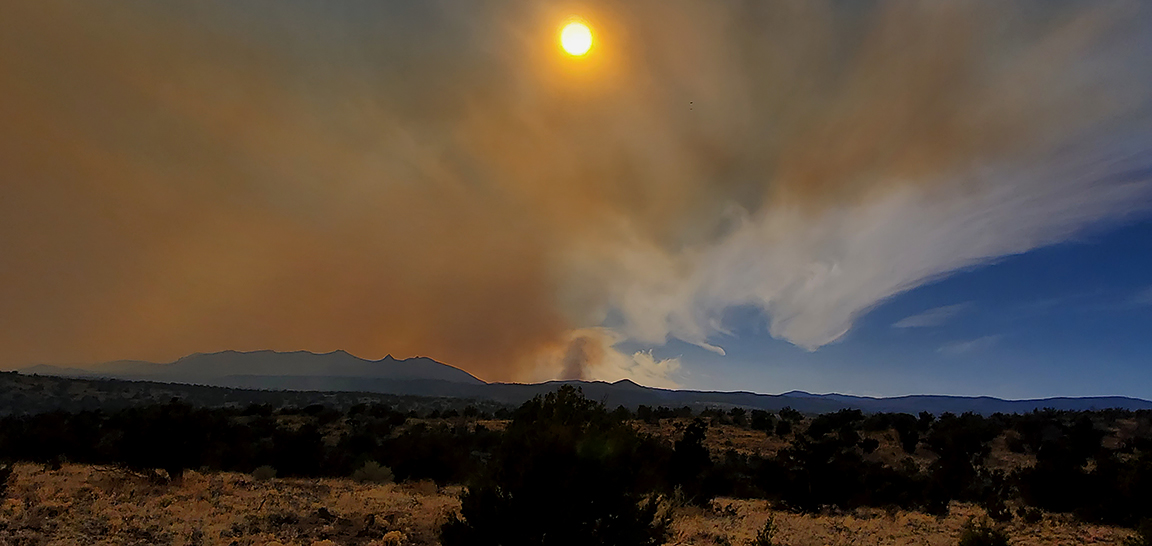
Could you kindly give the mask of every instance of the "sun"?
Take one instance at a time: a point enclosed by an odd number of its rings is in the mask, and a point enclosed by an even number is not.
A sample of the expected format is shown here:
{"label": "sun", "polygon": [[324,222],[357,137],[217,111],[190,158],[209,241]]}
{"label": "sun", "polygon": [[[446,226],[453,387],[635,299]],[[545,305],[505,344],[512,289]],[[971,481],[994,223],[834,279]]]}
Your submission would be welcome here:
{"label": "sun", "polygon": [[574,21],[563,27],[560,37],[561,47],[569,54],[575,56],[582,56],[588,53],[593,43],[593,37],[590,28],[582,22]]}

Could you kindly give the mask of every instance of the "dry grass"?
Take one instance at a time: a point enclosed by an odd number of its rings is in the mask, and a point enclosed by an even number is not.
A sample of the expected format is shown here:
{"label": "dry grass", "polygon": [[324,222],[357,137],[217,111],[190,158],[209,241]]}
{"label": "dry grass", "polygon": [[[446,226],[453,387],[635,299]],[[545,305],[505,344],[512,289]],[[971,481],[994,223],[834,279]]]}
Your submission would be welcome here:
{"label": "dry grass", "polygon": [[[772,517],[778,530],[773,543],[792,546],[873,545],[917,545],[940,546],[957,544],[963,526],[972,518],[982,518],[985,514],[981,508],[953,503],[949,516],[941,518],[919,513],[902,511],[860,510],[842,515],[806,516],[771,510],[765,501],[721,499],[714,502],[721,509],[715,510],[688,507],[676,509],[670,545],[748,545],[768,518]],[[1120,545],[1131,532],[1120,528],[1082,524],[1062,516],[1046,516],[1042,522],[1032,525],[1017,521],[1006,525],[1013,546],[1036,546],[1097,544],[1102,545]]]}
{"label": "dry grass", "polygon": [[457,489],[439,490],[433,483],[364,485],[341,479],[275,479],[260,483],[243,474],[188,472],[181,484],[161,485],[116,469],[67,464],[59,471],[46,471],[40,465],[22,464],[16,467],[8,497],[0,507],[0,545],[232,545],[367,545],[436,544],[437,529],[448,513],[458,508]]}
{"label": "dry grass", "polygon": [[[708,428],[704,446],[716,457],[730,450],[745,455],[755,455],[765,457],[775,456],[777,452],[787,447],[791,437],[770,436],[761,431],[733,425],[713,425]],[[670,445],[682,436],[684,429],[694,420],[690,418],[676,418],[674,419],[662,419],[657,423],[648,423],[638,420],[632,422],[639,432],[661,439]]]}
{"label": "dry grass", "polygon": [[[437,530],[448,513],[458,508],[459,488],[438,488],[430,482],[379,485],[359,484],[343,479],[275,479],[258,483],[247,475],[228,473],[202,474],[189,471],[181,484],[162,485],[117,469],[68,464],[54,472],[37,465],[23,464],[16,466],[8,498],[0,506],[0,544],[7,545],[324,545],[437,545]],[[720,499],[713,511],[692,507],[676,507],[669,545],[746,545],[770,516],[778,527],[775,543],[783,545],[953,545],[968,518],[984,516],[980,508],[954,504],[950,516],[943,518],[902,511],[861,510],[841,515],[805,516],[771,510],[765,501]],[[1007,525],[1014,546],[1091,544],[1118,545],[1131,533],[1123,529],[1077,523],[1067,517],[1048,515],[1036,526],[1017,521]]]}
{"label": "dry grass", "polygon": [[[744,455],[755,455],[763,457],[774,457],[780,451],[788,447],[794,435],[781,437],[748,428],[732,425],[713,425],[708,428],[705,445],[714,457],[722,456],[728,449]],[[895,432],[888,430],[877,432],[860,432],[862,437],[876,439],[880,444],[874,452],[864,456],[866,460],[883,463],[892,467],[900,467],[904,459],[910,459],[922,470],[929,468],[939,457],[921,443],[915,453],[910,455],[903,451]],[[990,443],[990,453],[985,463],[988,468],[1009,471],[1035,465],[1035,455],[1014,453],[1008,449],[1006,435],[1001,435]],[[660,439],[670,445],[683,434],[683,430],[693,420],[689,418],[661,419],[658,423],[633,422],[638,430]],[[795,427],[800,432],[806,429],[811,420],[806,419]],[[1107,446],[1110,439],[1114,440],[1114,436],[1109,436],[1104,442]]]}

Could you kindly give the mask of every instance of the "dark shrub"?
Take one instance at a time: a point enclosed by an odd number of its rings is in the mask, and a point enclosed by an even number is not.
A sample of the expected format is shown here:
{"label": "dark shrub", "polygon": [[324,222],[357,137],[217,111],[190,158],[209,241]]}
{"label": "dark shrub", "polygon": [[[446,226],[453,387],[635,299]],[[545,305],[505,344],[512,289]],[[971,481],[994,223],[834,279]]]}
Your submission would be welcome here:
{"label": "dark shrub", "polygon": [[702,419],[697,418],[686,429],[681,439],[675,443],[669,471],[669,476],[673,484],[680,487],[688,502],[706,506],[717,493],[711,479],[711,472],[713,465],[708,449],[704,446],[707,426]]}
{"label": "dark shrub", "polygon": [[788,448],[781,451],[774,462],[773,472],[762,477],[765,481],[764,488],[777,494],[784,505],[793,510],[804,512],[816,512],[827,506],[835,506],[846,509],[862,506],[896,505],[910,507],[919,504],[919,487],[908,473],[863,460],[854,443],[846,443],[838,436],[827,435],[818,440],[811,439],[808,435],[797,435]]}
{"label": "dark shrub", "polygon": [[275,478],[277,474],[276,469],[268,465],[264,465],[256,468],[251,474],[253,479],[260,482],[268,481]]}
{"label": "dark shrub", "polygon": [[1134,535],[1125,539],[1124,546],[1152,546],[1152,519],[1147,518],[1142,520],[1138,526]]}
{"label": "dark shrub", "polygon": [[775,420],[769,412],[762,410],[753,410],[751,413],[751,419],[750,424],[752,429],[764,431],[771,434],[774,428]]}
{"label": "dark shrub", "polygon": [[656,516],[656,502],[643,483],[645,442],[632,427],[612,418],[602,405],[589,400],[569,385],[554,392],[531,400],[518,409],[499,449],[494,453],[487,474],[469,486],[462,497],[460,514],[451,516],[441,529],[441,541],[444,546],[511,546],[662,545],[668,520]]}
{"label": "dark shrub", "polygon": [[1043,520],[1043,511],[1039,509],[1030,507],[1022,507],[1017,510],[1017,516],[1026,523],[1032,525],[1039,523]]}
{"label": "dark shrub", "polygon": [[936,418],[932,413],[925,411],[919,412],[917,423],[919,430],[923,432],[927,432],[931,427]]}
{"label": "dark shrub", "polygon": [[986,522],[969,522],[962,533],[959,542],[959,546],[1008,546],[1008,536],[1005,532],[990,525]]}
{"label": "dark shrub", "polygon": [[891,416],[890,421],[892,427],[897,433],[902,448],[906,453],[911,454],[915,453],[916,447],[920,440],[920,431],[918,422],[913,416],[906,414],[896,414]]}
{"label": "dark shrub", "polygon": [[12,466],[7,464],[0,467],[0,500],[7,498],[7,491],[13,470]]}
{"label": "dark shrub", "polygon": [[807,432],[811,437],[816,438],[833,431],[854,431],[860,422],[864,419],[861,411],[852,409],[844,409],[833,413],[829,413],[818,416],[812,420]]}
{"label": "dark shrub", "polygon": [[755,537],[751,542],[752,546],[774,546],[773,538],[775,534],[776,530],[773,519],[770,517],[760,529]]}
{"label": "dark shrub", "polygon": [[776,425],[775,434],[778,436],[786,436],[792,433],[792,425],[790,421],[781,419]]}
{"label": "dark shrub", "polygon": [[392,470],[374,461],[366,461],[362,466],[352,473],[351,478],[355,481],[362,483],[371,483],[380,484],[391,483],[394,478]]}

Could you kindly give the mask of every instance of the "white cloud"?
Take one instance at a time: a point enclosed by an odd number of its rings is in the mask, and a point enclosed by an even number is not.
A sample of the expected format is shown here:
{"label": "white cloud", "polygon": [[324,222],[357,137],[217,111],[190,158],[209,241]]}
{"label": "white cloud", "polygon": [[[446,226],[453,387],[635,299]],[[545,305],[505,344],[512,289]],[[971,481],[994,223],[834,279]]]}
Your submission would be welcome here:
{"label": "white cloud", "polygon": [[1124,218],[1148,208],[1152,187],[1145,178],[1104,185],[1100,179],[1136,168],[1130,158],[1088,153],[1051,157],[1042,167],[989,169],[955,190],[905,188],[865,203],[844,205],[813,218],[795,210],[770,208],[740,221],[737,228],[715,244],[668,253],[632,240],[612,256],[594,261],[615,268],[604,276],[612,303],[626,319],[621,331],[632,339],[659,344],[670,336],[706,347],[716,330],[709,325],[727,308],[744,304],[761,308],[770,318],[770,334],[811,350],[839,339],[861,315],[887,298],[964,268],[1065,240],[1088,226]]}
{"label": "white cloud", "polygon": [[1141,290],[1134,295],[1131,301],[1134,306],[1147,306],[1152,305],[1152,285]]}
{"label": "white cloud", "polygon": [[929,309],[918,314],[906,317],[892,324],[893,328],[919,328],[940,326],[971,307],[971,303],[962,303]]}
{"label": "white cloud", "polygon": [[954,342],[943,345],[937,351],[941,353],[951,355],[959,355],[987,349],[997,344],[1002,339],[1003,335],[990,335],[974,339]]}

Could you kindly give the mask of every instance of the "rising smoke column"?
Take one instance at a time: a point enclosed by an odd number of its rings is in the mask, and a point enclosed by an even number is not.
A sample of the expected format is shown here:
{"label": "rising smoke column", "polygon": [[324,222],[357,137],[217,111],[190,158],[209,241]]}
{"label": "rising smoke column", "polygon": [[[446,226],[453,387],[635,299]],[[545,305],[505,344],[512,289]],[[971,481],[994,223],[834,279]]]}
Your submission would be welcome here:
{"label": "rising smoke column", "polygon": [[[486,379],[597,378],[672,384],[678,363],[614,350],[625,338],[655,346],[674,337],[713,349],[724,308],[750,304],[768,313],[772,335],[813,350],[836,339],[877,302],[953,270],[1067,239],[1081,230],[1143,212],[1149,204],[1149,13],[1139,4],[968,3],[860,6],[831,3],[649,2],[583,4],[601,42],[585,64],[569,65],[553,46],[555,26],[569,12],[534,2],[448,2],[344,4],[127,3],[108,9],[51,1],[7,7],[0,30],[0,164],[0,358],[9,365],[137,358],[166,361],[191,352],[227,349],[345,349],[361,356],[425,354],[465,368]],[[610,330],[601,325],[613,312],[622,320]]]}

